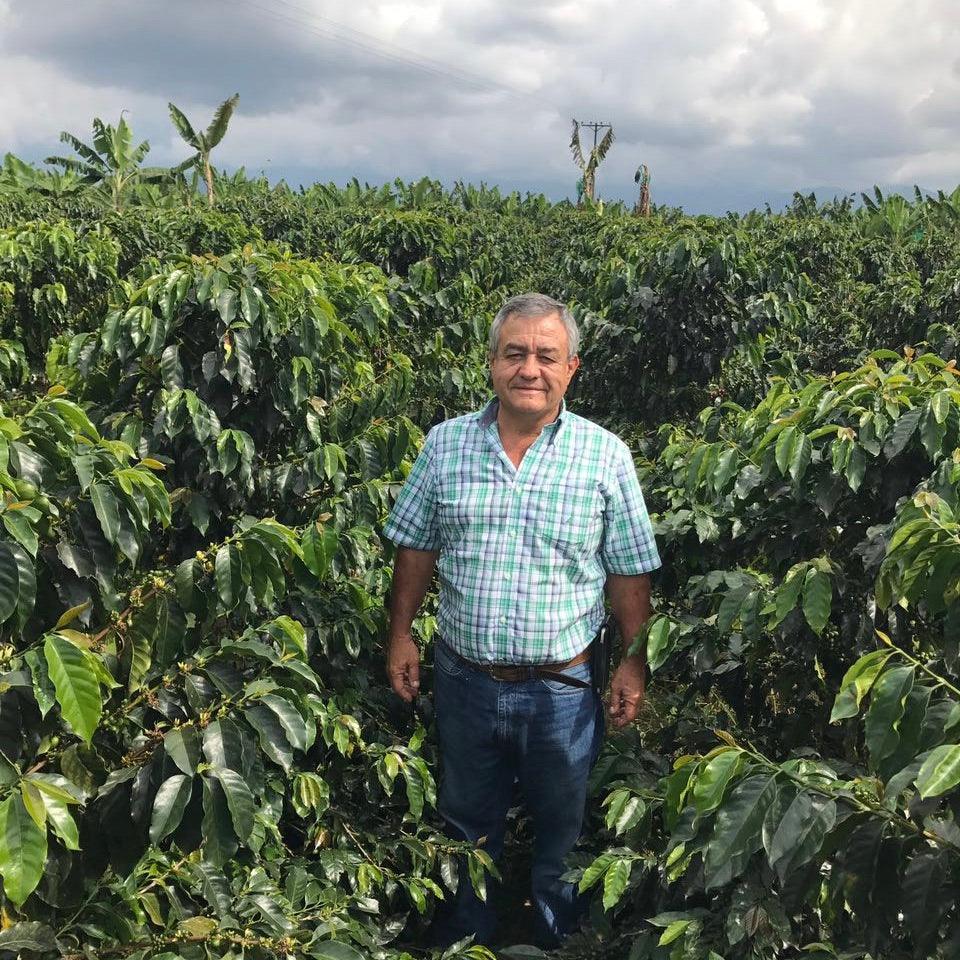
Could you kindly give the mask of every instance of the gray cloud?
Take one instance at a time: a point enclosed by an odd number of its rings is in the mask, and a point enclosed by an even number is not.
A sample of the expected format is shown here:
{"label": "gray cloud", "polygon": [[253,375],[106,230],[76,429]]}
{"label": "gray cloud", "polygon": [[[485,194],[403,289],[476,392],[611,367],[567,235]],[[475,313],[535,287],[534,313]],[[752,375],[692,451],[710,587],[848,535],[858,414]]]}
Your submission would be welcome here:
{"label": "gray cloud", "polygon": [[785,200],[793,190],[824,184],[833,193],[918,182],[950,190],[960,177],[958,43],[960,31],[948,0],[724,0],[652,0],[632,6],[610,0],[534,0],[517,5],[503,0],[356,0],[348,6],[324,0],[176,0],[140,4],[117,0],[0,0],[0,145],[35,159],[56,151],[59,129],[86,135],[93,115],[112,120],[128,108],[137,135],[151,137],[151,162],[170,162],[187,154],[166,119],[166,101],[171,98],[202,124],[220,99],[239,90],[242,104],[216,162],[308,182],[352,176],[376,182],[396,176],[483,180],[562,196],[572,192],[578,175],[567,150],[570,116],[611,120],[618,140],[599,174],[602,195],[634,198],[633,172],[642,160],[652,167],[654,200],[719,211]]}

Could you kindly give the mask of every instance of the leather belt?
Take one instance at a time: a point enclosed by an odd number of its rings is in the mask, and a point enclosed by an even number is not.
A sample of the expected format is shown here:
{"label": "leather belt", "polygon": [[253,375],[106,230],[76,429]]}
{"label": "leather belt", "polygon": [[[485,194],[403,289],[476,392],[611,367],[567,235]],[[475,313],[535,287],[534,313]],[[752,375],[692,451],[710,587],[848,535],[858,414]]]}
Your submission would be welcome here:
{"label": "leather belt", "polygon": [[504,665],[479,663],[462,656],[446,643],[447,648],[460,661],[472,669],[479,671],[498,681],[507,682],[520,682],[535,678],[547,679],[573,686],[587,689],[591,687],[591,683],[576,677],[569,676],[562,671],[587,662],[590,658],[592,644],[580,653],[567,661],[532,665]]}

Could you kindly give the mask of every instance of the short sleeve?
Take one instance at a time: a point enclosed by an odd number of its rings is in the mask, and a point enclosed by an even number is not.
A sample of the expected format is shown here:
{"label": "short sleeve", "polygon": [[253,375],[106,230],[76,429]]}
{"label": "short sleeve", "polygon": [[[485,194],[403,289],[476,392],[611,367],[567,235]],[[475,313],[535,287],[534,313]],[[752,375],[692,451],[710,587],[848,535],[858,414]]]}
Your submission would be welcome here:
{"label": "short sleeve", "polygon": [[384,536],[399,546],[428,551],[440,550],[440,541],[436,505],[436,475],[434,463],[435,449],[434,432],[430,431],[394,505],[383,531]]}
{"label": "short sleeve", "polygon": [[652,528],[632,458],[626,445],[618,445],[618,454],[613,465],[613,475],[606,487],[605,526],[600,556],[606,572],[619,575],[640,575],[659,568],[661,563]]}

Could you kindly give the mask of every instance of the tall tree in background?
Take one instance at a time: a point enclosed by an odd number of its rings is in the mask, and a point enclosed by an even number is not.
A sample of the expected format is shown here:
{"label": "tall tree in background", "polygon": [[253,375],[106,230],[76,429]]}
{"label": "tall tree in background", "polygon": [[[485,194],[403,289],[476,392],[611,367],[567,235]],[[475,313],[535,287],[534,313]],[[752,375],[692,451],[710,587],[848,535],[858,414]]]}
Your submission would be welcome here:
{"label": "tall tree in background", "polygon": [[168,103],[170,118],[180,135],[198,153],[186,163],[196,164],[202,172],[206,184],[208,203],[212,208],[214,200],[213,170],[210,159],[213,148],[217,146],[226,134],[229,122],[239,100],[239,94],[235,94],[219,105],[207,129],[202,133],[197,133],[182,111],[172,103]]}
{"label": "tall tree in background", "polygon": [[614,141],[614,132],[611,126],[600,141],[591,149],[585,158],[580,139],[580,123],[574,118],[570,146],[574,161],[581,170],[583,185],[582,195],[592,202],[595,198],[596,170],[605,157]]}
{"label": "tall tree in background", "polygon": [[646,164],[641,164],[638,168],[635,174],[635,183],[640,184],[640,193],[634,209],[634,214],[644,217],[650,217],[650,176],[649,169]]}
{"label": "tall tree in background", "polygon": [[60,141],[71,145],[79,157],[48,157],[45,162],[76,174],[86,183],[103,188],[109,196],[112,206],[119,208],[124,205],[140,183],[158,182],[167,178],[170,174],[168,170],[142,168],[141,163],[151,147],[146,139],[134,147],[132,130],[122,115],[117,127],[105,123],[99,118],[94,118],[92,147],[67,131],[61,132]]}

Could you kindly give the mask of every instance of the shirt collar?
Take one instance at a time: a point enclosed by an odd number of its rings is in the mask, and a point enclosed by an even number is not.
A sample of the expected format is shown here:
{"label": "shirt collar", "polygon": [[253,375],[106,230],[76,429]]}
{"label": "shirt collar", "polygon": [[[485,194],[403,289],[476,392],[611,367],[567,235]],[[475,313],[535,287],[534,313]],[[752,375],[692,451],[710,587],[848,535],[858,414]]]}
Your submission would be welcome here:
{"label": "shirt collar", "polygon": [[[486,429],[495,424],[499,408],[499,401],[498,397],[493,397],[476,415],[477,422],[482,429]],[[559,412],[557,418],[543,427],[548,433],[550,444],[554,441],[567,415],[566,400],[562,398]]]}

